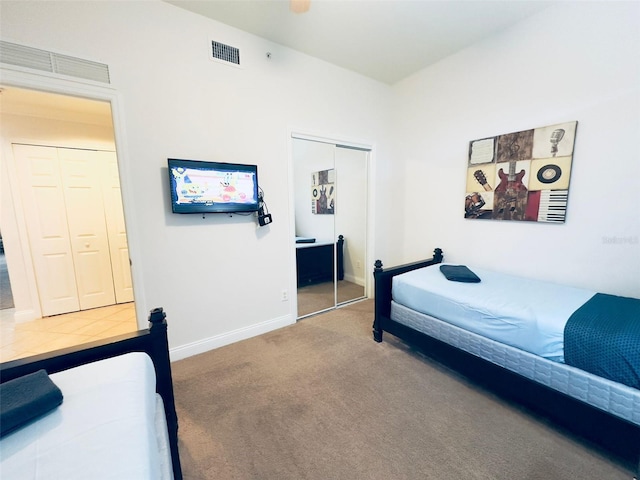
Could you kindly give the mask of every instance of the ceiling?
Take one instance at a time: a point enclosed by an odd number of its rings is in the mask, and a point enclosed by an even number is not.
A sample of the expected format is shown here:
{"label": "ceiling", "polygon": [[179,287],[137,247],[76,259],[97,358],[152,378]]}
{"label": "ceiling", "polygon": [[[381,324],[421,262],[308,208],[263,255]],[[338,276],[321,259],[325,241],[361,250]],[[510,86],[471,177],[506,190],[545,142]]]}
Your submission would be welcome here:
{"label": "ceiling", "polygon": [[[552,5],[551,1],[505,0],[492,1],[472,0],[311,0],[310,9],[305,13],[293,13],[289,8],[289,0],[164,0],[168,3],[237,28],[388,84],[393,84],[446,57],[498,32]],[[225,39],[212,39],[223,43]]]}

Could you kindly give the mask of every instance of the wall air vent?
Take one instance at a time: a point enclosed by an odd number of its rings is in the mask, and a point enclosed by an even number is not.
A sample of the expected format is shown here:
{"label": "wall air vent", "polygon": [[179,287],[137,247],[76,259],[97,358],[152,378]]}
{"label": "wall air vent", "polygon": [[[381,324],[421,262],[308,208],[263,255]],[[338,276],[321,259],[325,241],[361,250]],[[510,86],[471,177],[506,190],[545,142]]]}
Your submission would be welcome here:
{"label": "wall air vent", "polygon": [[212,41],[211,48],[211,57],[212,59],[236,66],[240,66],[240,51],[238,48],[234,47],[214,41]]}
{"label": "wall air vent", "polygon": [[51,73],[59,74],[110,84],[110,79],[108,65],[30,47],[4,41],[0,41],[0,62],[16,66],[39,70]]}

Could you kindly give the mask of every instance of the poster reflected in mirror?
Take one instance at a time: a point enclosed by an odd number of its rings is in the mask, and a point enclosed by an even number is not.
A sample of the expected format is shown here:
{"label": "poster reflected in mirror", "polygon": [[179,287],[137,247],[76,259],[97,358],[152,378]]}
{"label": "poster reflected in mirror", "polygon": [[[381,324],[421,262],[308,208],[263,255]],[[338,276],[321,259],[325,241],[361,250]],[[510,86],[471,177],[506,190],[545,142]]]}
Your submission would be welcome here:
{"label": "poster reflected in mirror", "polygon": [[335,198],[336,194],[335,183],[335,169],[330,169],[312,173],[311,191],[312,213],[315,214],[329,214],[331,215],[335,213]]}

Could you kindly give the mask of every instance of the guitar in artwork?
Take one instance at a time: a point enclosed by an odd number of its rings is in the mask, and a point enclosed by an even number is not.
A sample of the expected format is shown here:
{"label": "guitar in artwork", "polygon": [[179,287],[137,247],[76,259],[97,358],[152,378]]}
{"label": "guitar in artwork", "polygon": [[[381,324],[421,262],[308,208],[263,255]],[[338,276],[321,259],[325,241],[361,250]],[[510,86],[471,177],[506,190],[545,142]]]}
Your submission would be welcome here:
{"label": "guitar in artwork", "polygon": [[481,170],[476,170],[473,175],[480,185],[482,185],[485,191],[491,191],[492,187],[488,184],[486,177],[483,171]]}
{"label": "guitar in artwork", "polygon": [[494,219],[509,220],[523,220],[527,201],[527,187],[521,182],[526,173],[524,169],[516,174],[516,161],[514,160],[509,162],[509,174],[504,173],[502,167],[498,172],[500,182],[495,190],[493,216]]}

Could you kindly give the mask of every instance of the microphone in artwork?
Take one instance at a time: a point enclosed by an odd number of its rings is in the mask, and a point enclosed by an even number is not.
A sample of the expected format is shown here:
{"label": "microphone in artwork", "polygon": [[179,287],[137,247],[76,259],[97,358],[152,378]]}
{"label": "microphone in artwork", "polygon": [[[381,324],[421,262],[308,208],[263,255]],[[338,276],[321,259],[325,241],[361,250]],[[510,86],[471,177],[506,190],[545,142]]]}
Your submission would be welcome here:
{"label": "microphone in artwork", "polygon": [[551,133],[550,140],[552,146],[551,149],[552,156],[555,157],[558,151],[558,145],[559,143],[562,139],[564,137],[565,131],[564,129],[556,129]]}

